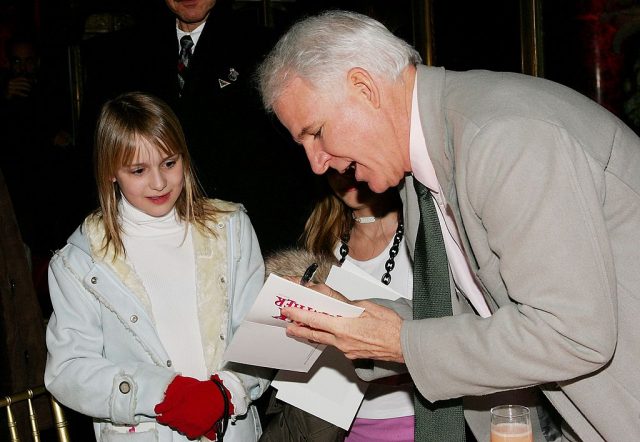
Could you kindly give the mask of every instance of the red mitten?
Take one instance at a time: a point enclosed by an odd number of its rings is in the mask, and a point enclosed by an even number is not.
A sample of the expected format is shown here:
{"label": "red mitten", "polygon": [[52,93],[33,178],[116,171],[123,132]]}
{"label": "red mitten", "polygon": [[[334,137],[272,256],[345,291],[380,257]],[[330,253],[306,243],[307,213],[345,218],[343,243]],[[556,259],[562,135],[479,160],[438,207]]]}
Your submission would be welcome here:
{"label": "red mitten", "polygon": [[163,401],[155,406],[154,410],[156,414],[161,415],[174,407],[181,406],[185,396],[190,389],[201,382],[194,378],[177,375],[173,380],[168,387]]}
{"label": "red mitten", "polygon": [[219,377],[216,373],[211,378],[212,383],[215,383],[221,391],[223,390],[227,398],[226,404],[228,409],[225,415],[223,415],[222,420],[217,422],[213,429],[212,429],[203,436],[212,441],[217,441],[218,432],[223,435],[225,433],[229,416],[233,415],[235,410],[233,404],[231,400],[231,395],[228,389],[224,387],[223,381]]}
{"label": "red mitten", "polygon": [[[176,376],[167,389],[164,400],[154,408],[158,422],[168,426],[192,439],[199,437],[205,434],[212,434],[215,441],[215,425],[219,420],[233,413],[233,407],[230,401],[230,393],[222,385],[217,375],[210,380],[204,381],[182,376]],[[228,414],[225,416],[225,398],[228,403]],[[219,387],[213,380],[220,382]],[[224,391],[226,398],[222,396]]]}

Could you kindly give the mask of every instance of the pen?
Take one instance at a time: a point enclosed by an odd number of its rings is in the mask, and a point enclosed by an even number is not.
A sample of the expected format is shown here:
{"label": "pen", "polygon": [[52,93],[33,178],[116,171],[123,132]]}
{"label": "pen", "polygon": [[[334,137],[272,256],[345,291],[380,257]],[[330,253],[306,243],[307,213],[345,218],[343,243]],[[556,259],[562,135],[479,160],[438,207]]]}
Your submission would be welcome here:
{"label": "pen", "polygon": [[300,285],[306,286],[310,281],[314,275],[318,267],[318,263],[312,263],[306,270],[301,278],[300,283]]}

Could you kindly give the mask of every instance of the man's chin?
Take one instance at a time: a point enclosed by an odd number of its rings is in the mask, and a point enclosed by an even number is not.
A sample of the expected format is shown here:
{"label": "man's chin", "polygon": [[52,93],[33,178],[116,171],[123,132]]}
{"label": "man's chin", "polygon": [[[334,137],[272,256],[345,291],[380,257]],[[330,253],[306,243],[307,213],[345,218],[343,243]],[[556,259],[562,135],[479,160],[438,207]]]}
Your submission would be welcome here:
{"label": "man's chin", "polygon": [[206,8],[206,6],[198,3],[199,2],[189,2],[188,1],[179,3],[173,12],[177,16],[179,21],[186,25],[198,25],[206,21],[211,10]]}
{"label": "man's chin", "polygon": [[385,192],[391,188],[396,187],[400,184],[400,179],[395,182],[390,182],[384,179],[378,180],[375,179],[365,180],[368,184],[369,188],[372,192],[380,194]]}
{"label": "man's chin", "polygon": [[379,194],[383,193],[388,190],[391,186],[390,186],[386,184],[378,183],[374,181],[367,182],[368,185],[370,190],[375,193]]}

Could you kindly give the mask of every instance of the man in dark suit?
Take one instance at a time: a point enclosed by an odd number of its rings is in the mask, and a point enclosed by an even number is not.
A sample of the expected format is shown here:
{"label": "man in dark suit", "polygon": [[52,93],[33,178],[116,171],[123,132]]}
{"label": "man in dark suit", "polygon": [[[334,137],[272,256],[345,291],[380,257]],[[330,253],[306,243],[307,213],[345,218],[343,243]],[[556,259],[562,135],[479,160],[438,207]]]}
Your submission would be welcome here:
{"label": "man in dark suit", "polygon": [[[107,98],[127,90],[138,90],[156,95],[164,100],[174,109],[182,123],[199,178],[208,196],[243,203],[247,209],[257,232],[263,252],[293,244],[302,230],[309,198],[308,193],[312,175],[302,153],[293,147],[288,138],[278,133],[276,122],[270,119],[262,109],[257,91],[252,82],[254,68],[273,40],[266,29],[262,28],[253,17],[233,11],[231,0],[165,0],[166,6],[146,15],[133,32],[120,35],[114,52],[126,69],[109,67],[111,78],[104,78],[112,90],[101,93]],[[178,77],[178,66],[181,48],[180,39],[186,36],[191,37],[190,56],[187,65],[181,69],[182,85]]]}

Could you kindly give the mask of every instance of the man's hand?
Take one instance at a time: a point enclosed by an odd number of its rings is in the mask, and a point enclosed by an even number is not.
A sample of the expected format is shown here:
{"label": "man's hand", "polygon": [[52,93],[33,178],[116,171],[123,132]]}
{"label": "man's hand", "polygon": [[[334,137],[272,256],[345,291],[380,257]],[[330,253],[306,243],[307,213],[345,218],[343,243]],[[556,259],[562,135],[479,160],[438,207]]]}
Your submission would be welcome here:
{"label": "man's hand", "polygon": [[333,317],[325,314],[307,311],[291,307],[282,309],[282,314],[295,322],[287,327],[287,334],[336,347],[350,359],[371,359],[404,363],[400,341],[400,332],[403,319],[392,310],[368,301],[361,301],[351,303],[365,309],[362,315],[356,318]]}

